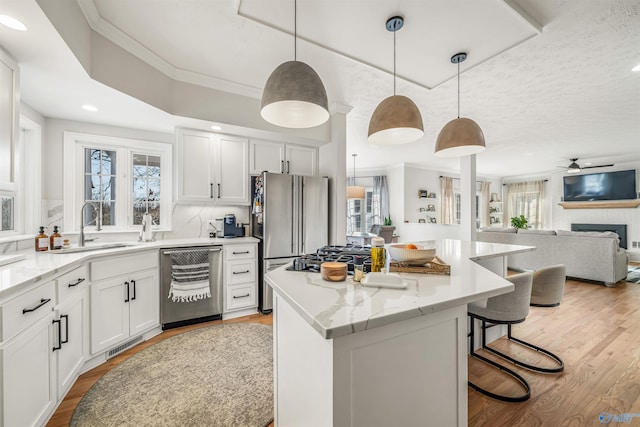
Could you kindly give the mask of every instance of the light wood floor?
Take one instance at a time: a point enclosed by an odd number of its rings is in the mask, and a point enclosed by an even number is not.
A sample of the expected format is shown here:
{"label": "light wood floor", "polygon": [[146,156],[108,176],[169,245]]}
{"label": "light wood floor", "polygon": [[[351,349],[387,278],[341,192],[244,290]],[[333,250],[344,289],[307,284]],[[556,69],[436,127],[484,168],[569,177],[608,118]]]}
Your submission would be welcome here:
{"label": "light wood floor", "polygon": [[[532,388],[532,399],[523,403],[505,403],[490,399],[469,388],[469,426],[601,426],[599,414],[606,411],[612,414],[640,413],[640,284],[621,283],[615,288],[607,288],[601,285],[568,280],[565,290],[565,297],[560,306],[555,308],[532,308],[527,320],[513,328],[514,335],[539,345],[559,355],[565,362],[565,372],[559,375],[536,374],[518,367],[510,366],[528,380]],[[168,331],[113,358],[104,364],[82,375],[76,382],[48,424],[49,427],[67,426],[76,405],[93,384],[110,369],[144,348],[169,337],[188,330],[224,322],[218,321]],[[477,384],[506,393],[519,391],[494,370],[475,360],[469,360],[469,375]],[[495,345],[534,362],[538,360],[535,354],[525,352],[500,339]],[[252,322],[272,324],[272,317],[258,314],[228,322]],[[640,425],[640,416],[633,419],[630,425]]]}

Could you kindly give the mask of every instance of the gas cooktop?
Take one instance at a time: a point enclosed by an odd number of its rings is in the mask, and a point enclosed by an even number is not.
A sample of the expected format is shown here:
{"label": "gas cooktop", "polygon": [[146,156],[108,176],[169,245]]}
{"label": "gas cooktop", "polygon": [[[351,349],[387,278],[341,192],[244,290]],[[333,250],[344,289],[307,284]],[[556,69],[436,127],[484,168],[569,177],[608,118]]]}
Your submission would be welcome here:
{"label": "gas cooktop", "polygon": [[356,257],[362,257],[365,272],[369,272],[371,268],[371,246],[352,245],[350,244],[343,246],[325,246],[319,249],[314,253],[303,255],[294,259],[292,266],[286,268],[287,270],[320,272],[320,265],[324,262],[346,262],[349,274],[353,274]]}

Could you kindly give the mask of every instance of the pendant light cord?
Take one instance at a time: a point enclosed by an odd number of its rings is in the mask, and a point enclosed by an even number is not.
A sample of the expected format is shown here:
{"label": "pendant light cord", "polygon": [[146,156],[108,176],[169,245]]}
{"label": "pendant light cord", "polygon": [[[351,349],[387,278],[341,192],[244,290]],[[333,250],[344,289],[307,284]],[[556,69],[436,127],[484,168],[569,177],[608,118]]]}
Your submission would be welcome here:
{"label": "pendant light cord", "polygon": [[294,0],[294,61],[297,61],[297,0]]}
{"label": "pendant light cord", "polygon": [[[396,30],[394,30],[393,33],[393,53],[394,51],[393,58],[393,82],[394,88],[393,93],[395,97],[396,93]],[[355,164],[354,167],[355,169]]]}
{"label": "pendant light cord", "polygon": [[355,181],[356,177],[356,172],[355,163],[357,154],[352,154],[353,158],[353,165],[354,163],[353,170],[353,183],[354,187],[356,185]]}
{"label": "pendant light cord", "polygon": [[458,70],[457,73],[457,87],[458,95],[457,93],[458,103],[458,113],[457,115],[459,119],[460,117],[460,62],[458,62],[457,65]]}

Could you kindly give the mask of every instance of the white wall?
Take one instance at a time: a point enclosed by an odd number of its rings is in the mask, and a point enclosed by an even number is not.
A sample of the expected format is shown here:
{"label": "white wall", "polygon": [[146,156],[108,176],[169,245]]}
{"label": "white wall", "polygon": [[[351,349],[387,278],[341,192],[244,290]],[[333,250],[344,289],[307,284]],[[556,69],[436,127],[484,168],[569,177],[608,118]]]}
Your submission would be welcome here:
{"label": "white wall", "polygon": [[[440,176],[449,176],[457,179],[459,175],[446,172],[435,171],[405,164],[392,167],[387,170],[389,181],[391,210],[392,216],[396,218],[394,222],[400,242],[448,238],[453,239],[461,238],[460,225],[441,224],[440,211]],[[489,181],[491,193],[497,193],[502,197],[502,184],[500,179],[492,178],[478,177],[477,181]],[[419,190],[425,190],[429,193],[435,193],[436,199],[419,198]],[[426,209],[430,205],[435,205],[436,212],[420,211],[420,207]],[[430,217],[436,218],[437,224],[430,223]],[[425,219],[425,223],[418,223],[419,219]],[[460,182],[454,182],[458,187]],[[403,218],[401,223],[397,218]]]}

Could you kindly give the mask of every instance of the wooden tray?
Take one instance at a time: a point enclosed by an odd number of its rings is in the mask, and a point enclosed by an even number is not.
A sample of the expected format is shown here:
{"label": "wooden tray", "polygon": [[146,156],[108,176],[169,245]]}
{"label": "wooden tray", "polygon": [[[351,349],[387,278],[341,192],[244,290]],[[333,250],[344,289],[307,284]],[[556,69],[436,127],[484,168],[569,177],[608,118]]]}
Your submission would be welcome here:
{"label": "wooden tray", "polygon": [[450,265],[446,264],[443,260],[436,256],[433,260],[423,265],[412,265],[407,262],[403,262],[391,261],[389,269],[390,272],[397,272],[418,273],[427,274],[446,275],[450,275]]}

